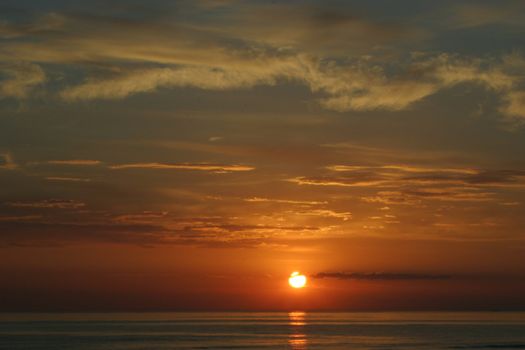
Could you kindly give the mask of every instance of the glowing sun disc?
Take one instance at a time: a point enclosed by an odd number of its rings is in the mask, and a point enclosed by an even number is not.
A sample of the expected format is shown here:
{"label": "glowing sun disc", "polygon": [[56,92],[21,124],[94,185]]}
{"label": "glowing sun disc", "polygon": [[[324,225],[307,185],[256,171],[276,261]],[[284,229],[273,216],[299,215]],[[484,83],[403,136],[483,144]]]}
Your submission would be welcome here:
{"label": "glowing sun disc", "polygon": [[291,287],[296,288],[301,288],[305,287],[307,280],[306,276],[302,275],[298,272],[293,272],[290,276],[288,280],[289,283]]}

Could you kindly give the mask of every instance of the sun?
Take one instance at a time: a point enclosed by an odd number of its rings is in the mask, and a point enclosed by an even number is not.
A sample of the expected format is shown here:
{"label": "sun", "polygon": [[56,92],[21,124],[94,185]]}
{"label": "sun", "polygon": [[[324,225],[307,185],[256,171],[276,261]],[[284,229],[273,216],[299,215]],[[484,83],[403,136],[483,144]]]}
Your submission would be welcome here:
{"label": "sun", "polygon": [[296,271],[291,274],[288,280],[289,283],[291,287],[296,288],[302,288],[306,286],[307,280],[306,276],[303,275]]}

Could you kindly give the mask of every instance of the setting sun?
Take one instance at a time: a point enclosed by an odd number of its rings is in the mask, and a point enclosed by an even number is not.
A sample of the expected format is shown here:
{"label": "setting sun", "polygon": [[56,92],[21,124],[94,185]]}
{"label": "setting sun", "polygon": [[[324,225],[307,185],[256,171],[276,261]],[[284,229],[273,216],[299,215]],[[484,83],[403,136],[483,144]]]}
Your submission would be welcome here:
{"label": "setting sun", "polygon": [[154,349],[377,349],[441,350],[446,349],[525,350],[525,0],[295,0],[113,0],[109,1],[0,0],[0,350],[44,349],[125,350]]}
{"label": "setting sun", "polygon": [[307,280],[306,276],[302,275],[298,272],[293,272],[290,276],[288,280],[291,287],[296,288],[301,288],[305,287]]}

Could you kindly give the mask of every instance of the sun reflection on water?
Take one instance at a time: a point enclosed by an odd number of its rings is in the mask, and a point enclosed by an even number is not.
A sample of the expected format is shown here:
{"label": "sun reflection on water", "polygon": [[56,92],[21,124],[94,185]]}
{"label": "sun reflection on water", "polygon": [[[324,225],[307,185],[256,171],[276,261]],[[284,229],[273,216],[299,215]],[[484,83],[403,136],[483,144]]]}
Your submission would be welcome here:
{"label": "sun reflection on water", "polygon": [[295,312],[288,312],[290,330],[290,334],[288,340],[289,347],[294,350],[303,350],[307,349],[307,338],[305,333],[304,328],[306,324],[306,318],[305,320],[306,313],[304,312],[295,311]]}

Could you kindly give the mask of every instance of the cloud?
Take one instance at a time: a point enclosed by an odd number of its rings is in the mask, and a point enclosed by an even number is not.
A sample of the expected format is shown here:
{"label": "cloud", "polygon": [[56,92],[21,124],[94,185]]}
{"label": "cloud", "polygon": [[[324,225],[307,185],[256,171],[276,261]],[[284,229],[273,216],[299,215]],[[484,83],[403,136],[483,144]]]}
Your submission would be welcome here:
{"label": "cloud", "polygon": [[22,99],[27,98],[30,91],[35,87],[45,82],[46,80],[46,75],[40,66],[30,63],[20,62],[2,66],[0,64],[0,73],[7,77],[0,82],[0,98],[4,97]]}
{"label": "cloud", "polygon": [[398,187],[406,185],[437,186],[448,186],[461,185],[473,187],[516,187],[525,186],[525,170],[484,170],[469,168],[424,167],[390,164],[392,165],[374,166],[348,165],[333,165],[325,168],[338,175],[306,176],[289,179],[288,181],[303,185],[358,187]]}
{"label": "cloud", "polygon": [[[358,71],[356,67],[336,67],[331,74],[346,78],[353,83],[338,82],[333,86],[326,86],[327,82],[334,84],[334,79],[329,80],[325,77],[316,82],[319,88],[331,95],[321,100],[321,104],[327,108],[339,111],[358,110],[371,110],[380,109],[396,111],[406,109],[415,103],[442,90],[464,83],[476,84],[498,92],[509,92],[520,79],[504,71],[502,62],[499,65],[474,58],[469,59],[443,53],[436,56],[417,58],[407,63],[398,62],[398,67],[403,67],[401,73],[397,75],[389,75],[382,66],[368,66],[362,64]],[[311,85],[315,89],[316,85]]]}
{"label": "cloud", "polygon": [[6,153],[0,153],[0,169],[4,169],[11,170],[18,168],[18,166],[15,161],[14,162],[12,155],[8,152],[4,152]]}
{"label": "cloud", "polygon": [[[414,54],[410,56],[384,59],[381,51],[375,52],[373,44],[396,43],[411,37],[416,31],[404,25],[373,20],[349,10],[323,6],[303,6],[242,4],[220,13],[214,20],[197,18],[193,21],[176,15],[173,21],[155,21],[92,16],[48,14],[25,28],[3,23],[0,32],[10,38],[0,50],[0,62],[4,62],[5,73],[11,77],[0,85],[0,95],[25,99],[33,88],[47,80],[41,64],[62,67],[66,65],[81,73],[84,80],[60,79],[59,96],[69,102],[98,99],[120,99],[140,93],[153,92],[161,88],[187,87],[218,91],[249,88],[260,85],[271,86],[289,83],[304,85],[311,90],[313,97],[325,108],[338,111],[404,110],[441,91],[462,84],[474,84],[493,92],[502,102],[501,114],[518,120],[523,119],[522,76],[513,73],[505,63],[505,59],[466,57],[444,53]],[[356,45],[361,46],[366,54],[356,54]]]}
{"label": "cloud", "polygon": [[506,95],[504,99],[505,103],[500,109],[502,113],[512,119],[516,119],[518,120],[525,119],[525,91],[518,91],[514,92],[511,92]]}
{"label": "cloud", "polygon": [[157,212],[145,211],[145,212],[134,214],[125,214],[116,216],[113,220],[117,222],[147,223],[150,222],[158,221],[162,219],[167,217],[168,213],[164,211],[162,212]]}
{"label": "cloud", "polygon": [[0,221],[0,245],[43,246],[60,245],[83,242],[103,242],[141,244],[150,244],[162,242],[163,238],[163,229],[154,225],[132,224],[77,223],[56,223],[37,221],[30,222],[18,220],[16,221]]}
{"label": "cloud", "polygon": [[101,164],[101,161],[97,160],[91,160],[77,159],[73,159],[71,160],[55,160],[47,161],[48,164],[59,165],[68,165],[77,166],[75,165],[84,166],[92,166]]}
{"label": "cloud", "polygon": [[11,39],[15,38],[41,34],[49,34],[57,31],[64,25],[64,17],[56,13],[49,13],[37,18],[34,22],[17,24],[4,21],[0,21],[0,38],[7,39]]}
{"label": "cloud", "polygon": [[303,201],[299,200],[281,199],[275,199],[256,197],[251,197],[253,198],[248,198],[244,199],[244,201],[256,203],[279,203],[283,204],[304,205],[309,206],[314,205],[318,205],[327,204],[327,202],[325,201]]}
{"label": "cloud", "polygon": [[263,72],[236,70],[227,70],[220,68],[194,67],[186,67],[184,68],[159,68],[136,71],[111,79],[88,82],[62,91],[61,97],[68,101],[98,99],[96,98],[109,99],[123,98],[137,93],[150,92],[162,87],[195,87],[207,90],[221,90],[251,87],[257,85],[275,85],[277,76],[273,76],[272,72]]}
{"label": "cloud", "polygon": [[58,176],[48,176],[44,178],[50,181],[54,181],[73,182],[91,182],[91,179],[89,178],[68,177]]}
{"label": "cloud", "polygon": [[[231,36],[245,41],[263,43],[274,47],[291,48],[311,53],[329,53],[335,55],[344,55],[352,52],[360,54],[372,47],[397,43],[404,43],[416,41],[428,35],[423,28],[415,28],[406,22],[382,20],[372,18],[362,11],[346,6],[334,6],[324,2],[297,4],[288,4],[282,3],[267,3],[241,7],[241,10],[230,14],[220,28]],[[269,21],[272,25],[268,26]]]}
{"label": "cloud", "polygon": [[508,106],[501,109],[504,114],[509,115],[521,116],[519,93],[514,89],[520,78],[505,71],[503,63],[496,64],[478,59],[468,59],[446,54],[418,59],[408,63],[398,62],[401,72],[396,75],[388,74],[384,67],[363,61],[347,64],[324,63],[318,58],[298,53],[278,54],[268,52],[251,57],[254,63],[220,64],[212,65],[196,62],[175,67],[140,69],[123,72],[115,77],[89,81],[66,89],[61,92],[61,97],[69,101],[97,99],[117,99],[144,92],[151,92],[163,87],[193,87],[208,90],[221,90],[247,88],[259,85],[275,85],[282,82],[291,81],[306,85],[313,92],[321,93],[320,104],[326,108],[342,112],[352,110],[404,110],[417,102],[444,89],[463,83],[477,84],[502,95]]}
{"label": "cloud", "polygon": [[421,83],[410,81],[404,82],[386,82],[375,85],[371,85],[365,90],[358,93],[351,91],[342,91],[336,96],[325,98],[321,101],[321,105],[329,109],[344,112],[350,110],[354,110],[363,111],[379,109],[394,110],[401,110],[405,109],[414,103],[434,93],[439,89],[435,85],[428,83]]}
{"label": "cloud", "polygon": [[[316,231],[320,228],[313,226],[307,226],[285,225],[260,225],[238,224],[205,224],[203,225],[197,225],[191,226],[191,232],[210,232],[214,233],[219,232],[227,232],[231,233],[240,232],[270,232],[299,231]],[[187,231],[190,227],[186,227]]]}
{"label": "cloud", "polygon": [[514,201],[512,202],[503,202],[499,203],[500,205],[505,206],[517,206],[521,204],[521,202]]}
{"label": "cloud", "polygon": [[[114,16],[110,13],[104,16],[73,14],[47,14],[23,26],[11,23],[1,23],[8,37],[37,37],[41,41],[28,44],[24,42],[8,43],[14,57],[28,56],[32,47],[37,58],[49,62],[62,62],[104,60],[120,60],[166,63],[201,61],[208,53],[219,62],[226,58],[225,51],[266,47],[278,49],[292,49],[309,53],[323,51],[336,52],[369,49],[371,45],[379,45],[418,37],[424,32],[422,28],[415,29],[403,23],[394,23],[368,18],[347,7],[322,5],[261,3],[241,2],[235,6],[230,6],[226,11],[214,12],[212,18],[199,8],[195,12],[194,4],[201,5],[206,2],[187,1],[179,5],[176,11],[164,11],[159,18],[141,18],[137,16]],[[190,48],[194,56],[189,55]],[[274,25],[268,26],[269,20]],[[190,18],[187,11],[192,12]]]}
{"label": "cloud", "polygon": [[387,165],[372,167],[368,166],[352,165],[333,165],[325,167],[329,170],[339,172],[358,171],[356,170],[378,169],[391,170],[409,173],[445,173],[468,174],[476,174],[479,172],[477,170],[468,168],[454,168],[432,167],[425,167],[409,165],[399,164],[393,164],[391,165]]}
{"label": "cloud", "polygon": [[299,177],[288,179],[287,181],[301,185],[328,186],[355,187],[367,187],[380,185],[384,183],[384,180],[376,179],[371,179],[365,174],[360,174],[350,177],[341,177],[323,176],[319,176]]}
{"label": "cloud", "polygon": [[406,195],[405,193],[398,191],[380,191],[375,195],[369,196],[365,196],[361,198],[364,201],[370,203],[378,203],[390,205],[398,204],[399,205],[413,205],[421,203],[421,199],[414,196]]}
{"label": "cloud", "polygon": [[[25,215],[21,216],[0,216],[0,222],[13,222],[28,221],[32,221],[42,219],[42,215]],[[1,239],[1,234],[0,237]]]}
{"label": "cloud", "polygon": [[454,187],[450,188],[436,188],[414,189],[404,191],[402,194],[409,197],[448,201],[466,201],[481,202],[494,200],[494,193],[488,192],[481,192],[476,189],[472,189],[461,187]]}
{"label": "cloud", "polygon": [[523,12],[525,9],[521,1],[506,1],[503,6],[494,6],[494,4],[478,4],[474,3],[468,4],[459,4],[454,6],[451,21],[455,28],[472,28],[491,25],[502,25],[522,27],[525,19]]}
{"label": "cloud", "polygon": [[292,225],[257,225],[225,223],[223,219],[218,222],[208,222],[206,218],[194,219],[177,219],[178,225],[174,226],[162,221],[166,215],[137,218],[118,218],[110,222],[90,222],[86,220],[79,222],[55,222],[47,220],[40,216],[20,216],[0,217],[0,245],[39,246],[62,245],[85,242],[116,243],[144,245],[177,244],[188,245],[200,245],[224,247],[226,246],[235,247],[239,246],[252,247],[267,243],[271,243],[272,237],[294,233],[301,234],[318,231],[319,227]]}
{"label": "cloud", "polygon": [[372,203],[412,205],[421,203],[422,200],[456,201],[471,202],[483,202],[495,200],[495,194],[490,192],[483,192],[476,189],[459,187],[455,187],[453,188],[426,188],[420,189],[416,188],[412,189],[405,189],[401,191],[380,191],[375,195],[362,197],[361,199],[366,202]]}
{"label": "cloud", "polygon": [[220,7],[230,6],[235,3],[239,1],[237,0],[196,0],[195,2],[197,6],[204,7],[202,8],[209,9],[214,9]]}
{"label": "cloud", "polygon": [[443,280],[452,278],[452,275],[440,274],[414,273],[402,273],[380,272],[365,273],[359,272],[320,272],[312,276],[313,278],[322,279],[356,280],[380,280],[393,281],[400,280],[398,281],[411,280]]}
{"label": "cloud", "polygon": [[475,202],[485,202],[497,200],[501,193],[501,189],[507,188],[512,189],[525,188],[525,170],[486,170],[470,168],[435,167],[399,164],[388,164],[375,166],[357,165],[332,165],[325,168],[332,173],[316,176],[303,176],[286,180],[299,185],[343,187],[379,190],[375,194],[362,196],[361,200],[370,203],[409,205],[416,205],[426,201]]}
{"label": "cloud", "polygon": [[7,204],[13,207],[26,208],[42,208],[65,209],[78,209],[84,207],[85,203],[75,200],[53,199],[46,199],[48,200],[34,201],[26,201],[10,202]]}
{"label": "cloud", "polygon": [[293,214],[299,215],[310,216],[314,216],[328,218],[336,218],[345,221],[352,219],[352,213],[348,212],[340,212],[332,210],[326,209],[311,209],[313,210],[303,211],[293,212]]}
{"label": "cloud", "polygon": [[194,164],[188,163],[133,163],[129,164],[112,165],[108,168],[117,170],[124,169],[164,169],[187,170],[191,170],[208,171],[221,173],[222,172],[228,172],[251,171],[255,169],[254,167],[242,165],[214,164],[198,163]]}

